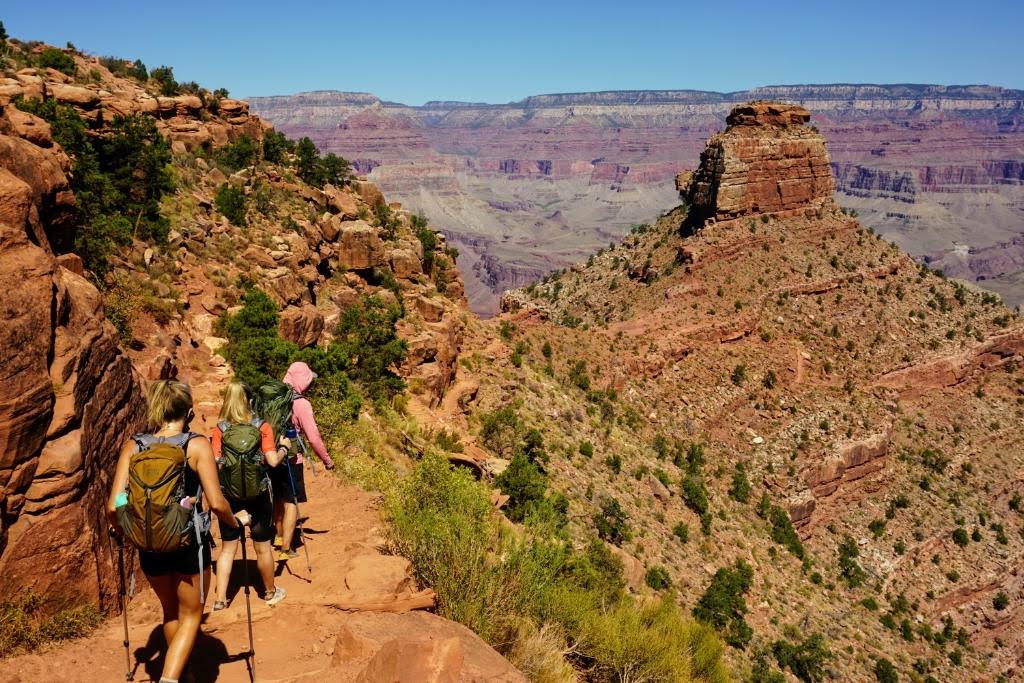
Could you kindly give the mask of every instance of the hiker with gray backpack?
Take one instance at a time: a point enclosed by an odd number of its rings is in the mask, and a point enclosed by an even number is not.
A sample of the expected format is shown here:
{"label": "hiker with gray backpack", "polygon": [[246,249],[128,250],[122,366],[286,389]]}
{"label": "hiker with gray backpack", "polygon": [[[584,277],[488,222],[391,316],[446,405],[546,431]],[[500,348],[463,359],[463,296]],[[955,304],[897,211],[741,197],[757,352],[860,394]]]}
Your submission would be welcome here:
{"label": "hiker with gray backpack", "polygon": [[140,565],[160,602],[163,615],[163,633],[168,646],[159,683],[177,683],[194,645],[200,626],[210,571],[209,513],[204,511],[204,505],[218,517],[222,528],[238,528],[250,521],[245,511],[233,514],[222,492],[209,439],[188,430],[193,414],[191,389],[187,384],[163,380],[152,383],[148,393],[148,413],[153,432],[136,434],[125,443],[119,454],[106,507],[106,514],[112,533],[120,541],[125,538],[138,549]]}
{"label": "hiker with gray backpack", "polygon": [[[257,414],[271,425],[277,439],[294,435],[289,453],[283,462],[269,471],[275,502],[275,524],[278,534],[277,543],[280,547],[279,561],[286,561],[297,556],[294,547],[294,534],[298,519],[298,505],[307,501],[303,471],[307,442],[328,471],[335,466],[324,445],[309,400],[303,396],[317,376],[305,362],[292,362],[282,381],[270,380],[257,387],[254,401]],[[310,568],[307,548],[307,568]]]}
{"label": "hiker with gray backpack", "polygon": [[[256,551],[258,569],[264,588],[264,601],[272,608],[286,596],[285,589],[275,584],[275,566],[271,544],[274,533],[272,500],[268,469],[281,464],[291,445],[287,437],[275,440],[271,424],[253,415],[247,388],[236,380],[227,386],[219,419],[212,436],[213,453],[218,465],[221,488],[233,512],[247,511],[251,518],[250,535]],[[213,611],[226,608],[229,579],[240,537],[244,545],[244,530],[222,526],[220,531],[222,544],[217,563],[217,588]],[[246,577],[245,590],[248,597],[248,577]]]}

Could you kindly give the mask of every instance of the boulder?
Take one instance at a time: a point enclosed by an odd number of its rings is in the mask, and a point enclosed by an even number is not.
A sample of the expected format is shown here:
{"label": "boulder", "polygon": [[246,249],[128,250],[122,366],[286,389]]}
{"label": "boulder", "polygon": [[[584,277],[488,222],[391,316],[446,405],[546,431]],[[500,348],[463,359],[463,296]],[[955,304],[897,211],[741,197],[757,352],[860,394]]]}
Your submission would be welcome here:
{"label": "boulder", "polygon": [[345,219],[352,220],[359,218],[359,209],[354,197],[346,192],[329,184],[324,187],[324,192],[329,210]]}
{"label": "boulder", "polygon": [[377,229],[372,227],[364,221],[343,222],[338,239],[338,256],[341,265],[348,269],[363,270],[383,265],[385,261],[385,250]]}
{"label": "boulder", "polygon": [[281,337],[296,344],[301,348],[315,346],[319,340],[324,330],[324,317],[313,305],[288,308],[281,313],[279,321],[279,330]]}
{"label": "boulder", "polygon": [[[403,613],[354,612],[346,615],[336,637],[332,659],[332,672],[325,677],[334,680],[350,680],[395,683],[434,681],[506,683],[525,683],[525,677],[492,648],[465,626],[427,612],[414,611]],[[354,663],[362,668],[349,669]]]}
{"label": "boulder", "polygon": [[9,134],[26,140],[39,147],[48,148],[53,144],[51,125],[43,119],[30,113],[21,111],[15,107],[3,107],[3,119],[0,123],[0,130]]}
{"label": "boulder", "polygon": [[100,103],[99,95],[96,91],[83,87],[61,83],[46,83],[46,88],[48,95],[61,103],[71,105],[83,109],[91,109]]}
{"label": "boulder", "polygon": [[393,250],[390,255],[391,266],[396,278],[403,279],[409,279],[422,272],[421,264],[421,260],[417,254],[410,249],[406,249],[402,248]]}
{"label": "boulder", "polygon": [[386,205],[385,199],[383,195],[376,185],[365,181],[360,181],[355,183],[355,188],[358,193],[364,202],[373,210]]}

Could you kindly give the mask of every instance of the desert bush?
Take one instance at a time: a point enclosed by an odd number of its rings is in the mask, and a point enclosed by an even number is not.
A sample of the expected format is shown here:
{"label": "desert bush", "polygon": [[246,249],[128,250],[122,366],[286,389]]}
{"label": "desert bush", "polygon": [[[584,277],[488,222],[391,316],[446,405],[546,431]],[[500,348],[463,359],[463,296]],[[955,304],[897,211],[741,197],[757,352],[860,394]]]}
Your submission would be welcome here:
{"label": "desert bush", "polygon": [[693,616],[698,620],[713,626],[724,638],[729,645],[742,649],[750,640],[753,634],[743,615],[748,611],[744,596],[752,585],[753,570],[749,564],[738,559],[733,567],[723,567],[718,569],[711,583],[693,609]]}
{"label": "desert bush", "polygon": [[519,416],[511,406],[505,406],[491,412],[479,414],[480,426],[480,438],[482,443],[502,457],[511,458],[519,443],[521,424]]}
{"label": "desert bush", "polygon": [[601,539],[620,546],[631,537],[631,532],[628,522],[628,517],[616,498],[607,498],[602,504],[599,513],[595,515],[593,519],[598,535]]}
{"label": "desert bush", "polygon": [[773,651],[780,667],[784,669],[788,667],[794,676],[805,683],[817,683],[824,680],[825,674],[824,666],[832,656],[824,637],[820,634],[815,633],[795,643],[788,640],[777,640],[773,646]]}
{"label": "desert bush", "polygon": [[330,365],[341,365],[351,379],[358,383],[367,397],[375,401],[389,400],[405,389],[405,382],[397,373],[397,369],[406,358],[407,342],[398,336],[395,323],[402,317],[402,309],[397,304],[387,305],[379,297],[363,295],[357,303],[344,310],[334,331],[334,339],[325,351]]}
{"label": "desert bush", "polygon": [[547,483],[547,478],[535,464],[530,461],[524,453],[518,452],[514,456],[508,466],[495,480],[495,485],[505,494],[509,496],[509,500],[504,509],[506,515],[512,522],[521,522],[525,519],[526,515],[544,500]]}
{"label": "desert bush", "polygon": [[242,227],[246,226],[246,198],[243,190],[228,184],[223,184],[218,189],[215,195],[215,205],[218,211],[234,225]]}
{"label": "desert bush", "polygon": [[309,137],[302,137],[294,146],[296,170],[297,174],[304,182],[321,188],[326,184],[340,186],[350,181],[352,174],[351,164],[345,159],[333,153],[328,153],[325,157],[320,157],[320,151]]}
{"label": "desert bush", "polygon": [[73,160],[71,186],[77,200],[73,215],[78,228],[50,236],[53,247],[60,252],[73,250],[81,256],[86,266],[100,278],[106,274],[108,258],[116,248],[129,244],[134,237],[158,243],[165,241],[169,226],[160,213],[160,198],[175,189],[168,167],[171,159],[169,142],[158,132],[152,117],[140,115],[114,118],[102,135],[92,134],[75,109],[50,99],[43,101],[17,101],[18,108],[37,115],[50,123],[55,140]]}
{"label": "desert bush", "polygon": [[845,535],[838,549],[838,560],[840,577],[852,588],[858,587],[864,582],[866,575],[858,560],[859,556],[859,549],[854,539],[850,535]]}
{"label": "desert bush", "polygon": [[736,463],[734,470],[731,485],[729,491],[730,496],[739,503],[748,503],[751,492],[751,486],[747,477],[745,468],[742,463]]}
{"label": "desert bush", "polygon": [[285,164],[288,154],[294,151],[296,144],[283,133],[271,130],[264,133],[263,146],[263,158],[268,162],[275,164]]}
{"label": "desert bush", "polygon": [[22,652],[34,649],[44,643],[87,636],[101,622],[102,616],[95,605],[83,605],[52,611],[40,596],[29,593],[17,598],[0,602],[0,659]]}
{"label": "desert bush", "polygon": [[224,145],[214,152],[214,159],[219,166],[228,173],[234,173],[255,163],[259,150],[256,142],[249,135],[244,135],[234,142]]}
{"label": "desert bush", "polygon": [[156,86],[160,94],[164,96],[174,96],[179,94],[180,88],[178,83],[175,79],[172,67],[164,66],[160,66],[151,70],[149,74],[150,78]]}
{"label": "desert bush", "polygon": [[37,59],[38,66],[42,68],[52,68],[71,76],[76,75],[76,66],[73,58],[65,52],[57,48],[49,47],[41,52]]}
{"label": "desert bush", "polygon": [[1009,604],[1009,596],[1005,592],[1001,591],[993,598],[992,604],[994,608],[999,611],[1004,610]]}
{"label": "desert bush", "polygon": [[[552,541],[547,529],[527,525],[522,535],[502,532],[485,486],[463,472],[453,470],[445,460],[428,452],[409,476],[388,493],[384,509],[389,546],[409,559],[420,585],[432,586],[438,597],[438,613],[468,626],[513,660],[523,660],[523,652],[536,652],[529,665],[544,661],[543,670],[568,674],[556,661],[553,652],[572,653],[564,660],[587,672],[588,679],[603,681],[642,679],[716,681],[729,680],[722,661],[722,645],[710,629],[683,618],[670,592],[659,602],[639,604],[625,593],[621,562],[599,541],[594,539],[579,553],[560,540]],[[537,633],[545,634],[545,643],[536,643]]]}
{"label": "desert bush", "polygon": [[661,591],[672,587],[672,582],[667,570],[661,566],[651,566],[645,573],[644,579],[646,584],[655,591]]}

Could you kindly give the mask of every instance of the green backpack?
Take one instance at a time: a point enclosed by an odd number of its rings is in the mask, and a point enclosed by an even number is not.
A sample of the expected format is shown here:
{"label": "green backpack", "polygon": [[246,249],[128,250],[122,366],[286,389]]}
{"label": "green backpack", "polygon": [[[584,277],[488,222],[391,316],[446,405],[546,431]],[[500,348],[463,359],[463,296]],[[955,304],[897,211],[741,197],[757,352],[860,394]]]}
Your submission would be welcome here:
{"label": "green backpack", "polygon": [[292,424],[292,402],[297,396],[291,386],[278,380],[269,380],[257,387],[253,401],[255,413],[272,427],[275,443],[284,435],[286,428]]}
{"label": "green backpack", "polygon": [[260,427],[264,421],[257,418],[246,424],[232,424],[224,421],[218,425],[222,433],[222,456],[218,463],[220,483],[225,497],[236,500],[251,500],[265,495],[269,487],[266,467],[263,462]]}
{"label": "green backpack", "polygon": [[[126,538],[141,550],[152,552],[172,552],[191,545],[194,538],[198,540],[202,525],[198,523],[198,504],[189,509],[179,504],[186,495],[185,487],[186,449],[192,434],[185,433],[171,437],[159,437],[147,434],[137,434],[134,438],[139,451],[131,456],[126,490],[127,504],[117,508],[118,521]],[[201,492],[201,486],[195,494],[197,500]]]}

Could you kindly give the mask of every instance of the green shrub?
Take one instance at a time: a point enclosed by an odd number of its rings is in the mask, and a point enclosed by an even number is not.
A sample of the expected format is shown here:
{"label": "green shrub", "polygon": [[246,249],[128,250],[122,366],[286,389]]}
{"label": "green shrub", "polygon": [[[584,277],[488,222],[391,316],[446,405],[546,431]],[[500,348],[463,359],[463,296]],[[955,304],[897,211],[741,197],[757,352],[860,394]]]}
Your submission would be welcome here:
{"label": "green shrub", "polygon": [[606,457],[605,463],[613,473],[617,475],[621,473],[622,463],[621,457],[618,453],[614,453]]}
{"label": "green shrub", "polygon": [[164,66],[160,66],[151,70],[149,75],[151,80],[155,83],[160,94],[167,97],[178,95],[180,91],[180,87],[174,76],[172,67]]}
{"label": "green shrub", "polygon": [[214,152],[214,158],[218,165],[230,174],[255,164],[259,150],[256,142],[249,135],[243,135],[237,141],[223,146]]}
{"label": "green shrub", "polygon": [[699,515],[702,515],[708,512],[709,506],[708,494],[702,478],[699,474],[692,473],[687,475],[682,479],[681,490],[684,501],[689,508]]}
{"label": "green shrub", "polygon": [[732,383],[737,386],[741,386],[746,380],[746,368],[745,364],[738,364],[732,372],[730,378]]}
{"label": "green shrub", "polygon": [[215,195],[215,205],[218,211],[234,225],[239,226],[246,226],[246,198],[243,190],[226,183],[220,186]]}
{"label": "green shrub", "polygon": [[999,611],[1003,610],[1007,607],[1009,603],[1009,599],[1008,595],[1004,592],[1000,591],[993,599],[992,603],[994,608]]}
{"label": "green shrub", "polygon": [[56,48],[48,47],[38,56],[37,61],[39,67],[44,68],[52,68],[71,76],[75,76],[76,72],[76,67],[74,59],[68,53]]}
{"label": "green shrub", "polygon": [[321,188],[326,184],[339,186],[351,180],[352,171],[350,162],[333,153],[328,153],[325,157],[321,158],[319,150],[309,137],[302,137],[294,147],[296,159],[296,172],[301,179],[308,184]]}
{"label": "green shrub", "polygon": [[672,587],[672,582],[667,570],[661,566],[651,566],[645,573],[644,579],[646,584],[655,591],[661,591]]}
{"label": "green shrub", "polygon": [[520,452],[515,454],[507,468],[495,479],[496,486],[505,494],[509,496],[509,500],[504,509],[506,515],[512,522],[522,522],[528,513],[536,507],[543,500],[547,485],[547,478],[534,463],[529,460],[525,454]]}
{"label": "green shrub", "polygon": [[502,457],[511,458],[519,444],[519,437],[521,426],[519,416],[511,406],[506,406],[489,413],[480,413],[479,418],[481,426],[480,431],[480,438],[482,443]]}
{"label": "green shrub", "polygon": [[407,342],[397,335],[396,323],[402,316],[402,308],[397,304],[387,304],[377,297],[363,295],[358,302],[344,310],[334,331],[334,339],[326,351],[333,364],[342,364],[351,379],[358,383],[367,397],[375,401],[390,400],[405,389],[405,382],[397,373],[397,369],[405,359],[407,351]]}
{"label": "green shrub", "polygon": [[772,648],[780,667],[784,669],[788,667],[794,676],[805,683],[817,683],[824,680],[825,675],[824,666],[832,655],[823,636],[816,633],[809,636],[798,643],[793,643],[786,640],[776,641]]}
{"label": "green shrub", "polygon": [[599,538],[619,546],[630,538],[631,534],[626,513],[616,498],[607,498],[602,504],[599,513],[595,515],[593,519]]}
{"label": "green shrub", "polygon": [[957,527],[952,534],[952,538],[955,544],[960,547],[966,547],[970,541],[966,530],[962,527]]}
{"label": "green shrub", "polygon": [[751,492],[751,486],[747,477],[744,465],[738,462],[735,466],[729,493],[732,498],[738,502],[744,504],[748,502]]}
{"label": "green shrub", "polygon": [[593,457],[594,452],[594,448],[592,443],[588,441],[584,441],[579,444],[579,453],[588,459]]}
{"label": "green shrub", "polygon": [[672,532],[680,542],[684,544],[688,542],[689,538],[689,526],[682,522],[678,522],[673,528]]}
{"label": "green shrub", "polygon": [[724,638],[729,645],[742,649],[750,640],[753,634],[743,615],[748,611],[744,596],[752,586],[753,570],[750,565],[742,560],[737,559],[734,567],[723,567],[718,569],[710,584],[693,609],[693,616],[698,620],[713,626]]}
{"label": "green shrub", "polygon": [[295,150],[295,143],[291,140],[283,133],[271,130],[264,133],[263,144],[263,158],[268,162],[275,164],[284,164],[287,159],[287,155]]}
{"label": "green shrub", "polygon": [[74,251],[82,257],[86,267],[102,278],[107,272],[109,255],[117,248],[129,244],[133,237],[157,243],[165,241],[169,226],[168,221],[160,215],[160,198],[175,189],[168,167],[171,159],[169,142],[158,132],[152,117],[141,115],[115,117],[103,134],[91,133],[75,109],[50,99],[43,101],[17,101],[18,108],[37,115],[50,123],[54,139],[73,160],[71,182],[75,197],[74,218],[77,228],[49,235],[52,247],[59,252]]}
{"label": "green shrub", "polygon": [[781,507],[772,504],[767,515],[771,528],[770,535],[773,541],[783,546],[796,557],[802,560],[806,557],[805,550],[800,539],[793,526],[788,513]]}
{"label": "green shrub", "polygon": [[859,556],[859,549],[854,539],[848,535],[844,535],[843,541],[840,544],[838,549],[840,577],[852,588],[858,587],[864,582],[866,575],[858,560]]}

